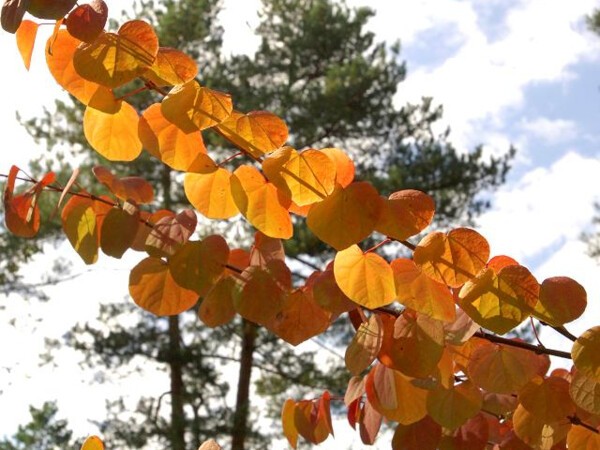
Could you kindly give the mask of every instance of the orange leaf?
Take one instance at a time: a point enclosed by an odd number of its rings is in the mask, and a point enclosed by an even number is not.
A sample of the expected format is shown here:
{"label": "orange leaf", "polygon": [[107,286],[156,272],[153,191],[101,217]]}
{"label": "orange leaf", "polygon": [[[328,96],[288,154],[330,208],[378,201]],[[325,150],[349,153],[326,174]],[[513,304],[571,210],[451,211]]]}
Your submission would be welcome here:
{"label": "orange leaf", "polygon": [[146,109],[140,118],[138,133],[144,148],[152,155],[173,169],[187,172],[210,169],[216,169],[216,165],[208,155],[203,140],[202,135],[198,130],[187,134],[170,122],[165,119],[161,111],[160,103],[155,103]]}
{"label": "orange leaf", "polygon": [[250,256],[249,265],[256,266],[264,268],[268,267],[269,262],[276,260],[278,261],[285,262],[285,251],[281,240],[269,237],[258,231],[254,234],[254,243],[251,249]]}
{"label": "orange leaf", "polygon": [[77,6],[68,16],[65,22],[68,31],[71,35],[80,40],[85,42],[92,43],[102,32],[107,21],[108,17],[108,8],[106,4],[103,0],[92,0],[90,3]]}
{"label": "orange leaf", "polygon": [[266,111],[253,111],[246,114],[236,111],[232,111],[231,115],[222,122],[218,124],[216,130],[226,139],[240,149],[257,158],[266,153],[269,153],[281,147],[288,140],[288,130],[284,121],[276,115]]}
{"label": "orange leaf", "polygon": [[99,84],[85,79],[76,72],[73,63],[73,58],[76,50],[81,42],[77,39],[71,36],[65,29],[58,31],[56,36],[48,39],[46,46],[46,61],[49,69],[56,82],[80,101],[86,105],[90,104],[96,108],[109,112],[115,105],[106,104],[106,98],[114,98],[112,92],[105,87]]}
{"label": "orange leaf", "polygon": [[174,279],[180,286],[194,291],[200,296],[204,296],[214,285],[223,274],[229,257],[229,248],[224,238],[217,235],[206,236],[202,241],[187,242],[180,247],[170,259],[169,264],[169,268]]}
{"label": "orange leaf", "polygon": [[336,183],[343,187],[347,187],[354,181],[355,171],[355,166],[352,160],[343,150],[336,148],[325,148],[320,151],[330,158],[336,167],[335,174],[336,172]]}
{"label": "orange leaf", "polygon": [[348,346],[345,353],[345,361],[347,369],[354,375],[358,375],[371,365],[379,353],[382,344],[383,336],[382,321],[378,314],[372,314],[368,321],[361,324],[351,342]]}
{"label": "orange leaf", "polygon": [[345,188],[338,188],[324,200],[313,205],[309,212],[307,219],[307,224],[311,231],[321,240],[337,250],[342,250],[365,239],[372,233],[379,218],[382,201],[375,188],[367,182],[356,182]]}
{"label": "orange leaf", "polygon": [[286,293],[282,287],[268,270],[263,269],[256,267],[250,267],[244,272],[243,277],[247,280],[243,286],[239,295],[234,300],[234,306],[237,312],[246,319],[258,324],[265,325],[273,324],[282,308]]}
{"label": "orange leaf", "polygon": [[171,276],[167,263],[158,258],[152,257],[148,257],[140,262],[130,273],[129,282],[129,292],[135,303],[142,308],[158,316],[177,315],[189,309],[197,303],[198,299],[198,295],[196,292],[180,287]]}
{"label": "orange leaf", "polygon": [[263,169],[269,180],[298,206],[303,206],[315,203],[324,199],[333,192],[335,185],[335,164],[324,154],[312,148],[299,153],[291,147],[283,147],[275,152],[263,161]]}
{"label": "orange leaf", "polygon": [[287,439],[293,449],[297,449],[297,443],[299,434],[295,424],[295,410],[296,402],[291,399],[287,399],[284,404],[282,410],[281,416],[283,432]]}
{"label": "orange leaf", "polygon": [[476,276],[484,266],[489,257],[489,246],[485,238],[475,231],[467,228],[457,228],[446,234],[439,232],[433,232],[424,237],[417,246],[413,255],[415,263],[428,275],[435,280],[451,287],[459,287],[467,281]]}
{"label": "orange leaf", "polygon": [[472,319],[485,328],[500,334],[504,334],[518,325],[530,315],[538,299],[539,293],[539,285],[528,269],[523,266],[511,265],[503,268],[496,274],[494,270],[490,268],[485,269],[473,279],[464,284],[458,295],[458,304]]}
{"label": "orange leaf", "polygon": [[524,408],[530,413],[536,416],[536,418],[545,423],[551,423],[559,421],[575,414],[575,406],[569,392],[569,382],[563,378],[555,377],[551,377],[544,379],[540,377],[535,377],[520,390],[518,397],[519,401]]}
{"label": "orange leaf", "polygon": [[580,426],[574,426],[568,431],[566,442],[567,448],[575,450],[600,450],[600,433],[592,431]]}
{"label": "orange leaf", "polygon": [[100,246],[104,253],[115,258],[121,258],[127,249],[131,247],[136,236],[139,225],[140,212],[138,207],[134,204],[126,202],[122,208],[112,208],[108,213],[103,222],[101,231],[100,242]]}
{"label": "orange leaf", "polygon": [[152,230],[154,224],[164,217],[174,217],[175,213],[168,210],[159,210],[151,214],[145,211],[140,211],[140,220],[146,223],[140,223],[140,225],[131,246],[132,249],[138,251],[146,251],[146,241]]}
{"label": "orange leaf", "polygon": [[394,273],[394,277],[397,299],[399,302],[412,309],[435,319],[447,322],[453,322],[456,316],[454,298],[446,286],[432,279],[421,271],[411,259],[400,258],[392,261],[391,266]]}
{"label": "orange leaf", "polygon": [[195,61],[186,54],[176,49],[168,47],[159,47],[155,60],[152,66],[141,75],[157,86],[172,86],[186,83],[194,79],[198,73],[198,69]]}
{"label": "orange leaf", "polygon": [[158,39],[152,26],[140,20],[133,20],[125,23],[121,26],[117,33],[102,33],[91,43],[84,43],[76,50],[73,60],[75,70],[84,78],[110,88],[116,88],[133,80],[139,76],[154,63],[158,49]]}
{"label": "orange leaf", "polygon": [[490,440],[490,427],[488,422],[490,415],[486,414],[480,412],[466,422],[453,432],[446,430],[439,444],[439,448],[446,450],[483,450],[488,448],[488,443]]}
{"label": "orange leaf", "polygon": [[206,295],[201,303],[198,314],[204,324],[212,328],[223,325],[231,321],[234,317],[236,312],[233,303],[233,292],[236,287],[235,280],[231,277],[225,277],[218,280]]}
{"label": "orange leaf", "polygon": [[334,267],[335,280],[343,293],[356,303],[372,310],[389,304],[395,299],[396,295],[392,268],[382,257],[374,253],[364,254],[358,246],[354,245],[344,250],[338,252],[335,258]]}
{"label": "orange leaf", "polygon": [[473,351],[467,367],[467,372],[472,382],[489,392],[510,394],[519,390],[529,382],[537,373],[537,367],[533,355],[529,351],[515,347],[496,344],[482,345]]}
{"label": "orange leaf", "polygon": [[293,233],[292,223],[288,212],[289,200],[281,195],[273,184],[267,182],[259,171],[251,166],[240,166],[235,171],[231,179],[231,188],[234,201],[239,210],[252,225],[266,235],[275,238],[289,239]]}
{"label": "orange leaf", "polygon": [[281,308],[272,324],[267,324],[267,327],[275,334],[292,345],[296,346],[305,341],[326,331],[331,323],[331,314],[318,306],[315,301],[309,289],[296,289],[287,296],[282,303]]}
{"label": "orange leaf", "polygon": [[382,314],[383,341],[379,355],[379,360],[388,367],[399,371],[408,376],[422,378],[431,375],[436,369],[443,354],[444,346],[443,326],[441,322],[432,319],[426,316],[407,309],[396,319],[386,314]]}
{"label": "orange leaf", "polygon": [[25,66],[27,70],[29,70],[35,41],[39,25],[37,23],[24,19],[16,32],[17,45]]}
{"label": "orange leaf", "polygon": [[442,427],[427,415],[424,418],[417,422],[407,425],[398,424],[392,439],[392,450],[436,450],[442,436]]}
{"label": "orange leaf", "polygon": [[595,326],[584,332],[575,342],[572,348],[571,353],[575,367],[585,376],[595,381],[600,382],[600,326]]}
{"label": "orange leaf", "polygon": [[371,404],[368,400],[365,401],[358,417],[359,427],[359,431],[362,442],[366,445],[373,445],[379,432],[382,422],[383,417]]}
{"label": "orange leaf", "polygon": [[433,218],[435,210],[435,204],[433,198],[426,194],[417,190],[408,189],[392,193],[389,198],[384,200],[380,217],[375,230],[394,239],[400,240],[404,240],[419,233],[427,227],[431,222]]}
{"label": "orange leaf", "polygon": [[552,277],[543,281],[540,288],[539,297],[539,301],[535,306],[533,315],[543,321],[554,326],[560,326],[576,319],[582,315],[587,305],[587,294],[584,288],[573,279],[566,277]]}
{"label": "orange leaf", "polygon": [[232,112],[232,102],[231,97],[227,94],[200,86],[196,80],[191,81],[174,87],[171,91],[163,100],[161,104],[161,109],[163,114],[166,119],[174,124],[186,133],[190,133],[212,127],[228,118]]}
{"label": "orange leaf", "polygon": [[320,274],[314,281],[313,289],[313,293],[315,300],[319,306],[326,310],[331,312],[333,316],[337,316],[356,308],[357,304],[351,301],[340,289],[335,280],[335,276],[333,270],[329,269]]}
{"label": "orange leaf", "polygon": [[296,403],[294,410],[294,422],[297,430],[305,439],[314,444],[318,444],[326,440],[330,433],[332,433],[331,426],[331,420],[329,416],[329,393],[325,392],[318,402],[304,400]]}
{"label": "orange leaf", "polygon": [[528,445],[534,448],[546,448],[550,449],[555,445],[564,440],[571,427],[570,421],[566,418],[560,421],[547,424],[533,414],[529,413],[522,405],[519,405],[513,415],[513,428],[516,436]]}
{"label": "orange leaf", "polygon": [[162,218],[156,223],[146,239],[145,249],[151,256],[162,257],[168,257],[173,255],[179,247],[186,243],[196,228],[197,222],[197,218],[193,210],[185,210],[174,216],[167,216]]}
{"label": "orange leaf", "polygon": [[417,422],[427,415],[426,400],[428,395],[428,391],[417,387],[406,377],[399,372],[388,368],[381,364],[377,364],[371,370],[367,376],[365,386],[367,394],[368,400],[377,411],[389,420],[398,422],[402,424],[407,425]]}
{"label": "orange leaf", "polygon": [[427,401],[427,411],[432,418],[439,424],[446,428],[453,429],[457,428],[463,424],[469,419],[477,414],[481,409],[483,399],[480,390],[467,381],[448,389],[440,386],[430,392]]}
{"label": "orange leaf", "polygon": [[97,436],[89,436],[84,442],[80,450],[104,450],[105,448],[103,443],[101,439]]}
{"label": "orange leaf", "polygon": [[153,186],[145,180],[139,177],[130,177],[118,178],[111,173],[108,169],[102,166],[95,166],[92,170],[96,178],[112,192],[116,196],[123,201],[131,200],[141,204],[147,204],[152,202],[154,198]]}
{"label": "orange leaf", "polygon": [[231,182],[232,174],[225,168],[215,166],[196,173],[187,173],[184,180],[184,187],[187,198],[197,211],[209,218],[214,219],[228,219],[237,215],[239,211],[234,201],[231,190]]}

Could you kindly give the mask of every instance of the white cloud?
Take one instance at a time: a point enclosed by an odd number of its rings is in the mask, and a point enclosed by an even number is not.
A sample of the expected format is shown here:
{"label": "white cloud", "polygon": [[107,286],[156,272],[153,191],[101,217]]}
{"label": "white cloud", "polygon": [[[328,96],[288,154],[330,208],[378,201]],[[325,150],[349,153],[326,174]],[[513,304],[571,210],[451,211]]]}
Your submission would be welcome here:
{"label": "white cloud", "polygon": [[554,144],[569,141],[577,137],[578,131],[578,126],[574,121],[562,119],[551,119],[544,117],[538,117],[534,119],[523,119],[520,123],[520,128],[534,137],[539,138],[547,143],[551,143]]}

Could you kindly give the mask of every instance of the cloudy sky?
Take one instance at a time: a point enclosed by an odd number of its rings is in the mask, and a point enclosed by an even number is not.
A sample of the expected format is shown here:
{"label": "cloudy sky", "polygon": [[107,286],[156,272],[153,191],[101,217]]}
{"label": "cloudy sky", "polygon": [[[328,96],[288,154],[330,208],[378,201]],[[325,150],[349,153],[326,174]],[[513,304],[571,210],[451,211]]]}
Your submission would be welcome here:
{"label": "cloudy sky", "polygon": [[[594,201],[600,201],[600,78],[600,39],[585,30],[584,16],[600,4],[595,0],[422,0],[409,2],[348,0],[350,5],[370,5],[378,11],[370,26],[383,41],[401,41],[408,70],[407,79],[400,87],[397,99],[399,105],[429,95],[445,108],[444,126],[451,126],[453,143],[466,149],[482,143],[489,154],[501,154],[513,143],[519,152],[507,184],[493,195],[493,208],[479,219],[479,230],[491,242],[493,254],[508,254],[529,267],[540,282],[548,276],[565,275],[573,277],[587,288],[589,305],[586,317],[568,326],[576,335],[596,324],[600,309],[600,267],[586,256],[581,234],[590,227]],[[75,322],[96,316],[77,294],[86,286],[97,286],[103,298],[123,297],[127,290],[126,271],[115,270],[111,261],[100,268],[100,273],[114,280],[108,293],[95,270],[72,283],[49,291],[53,301],[35,308],[12,296],[0,297],[6,308],[0,312],[1,323],[18,316],[15,326],[1,328],[2,341],[21,344],[18,354],[10,344],[0,347],[0,409],[13,411],[0,422],[0,434],[14,432],[18,423],[28,420],[27,405],[41,403],[51,384],[70,386],[60,398],[62,411],[83,434],[88,423],[80,412],[84,407],[95,418],[103,416],[102,390],[115,388],[108,386],[89,396],[91,386],[68,354],[62,369],[36,368],[44,336],[58,337]],[[26,118],[39,113],[44,105],[52,109],[53,99],[63,94],[45,72],[40,45],[29,74],[22,67],[12,35],[0,34],[1,79],[5,88],[0,108],[4,148],[0,155],[0,173],[6,173],[12,163],[26,168],[27,161],[40,151],[15,121],[16,109]],[[257,0],[227,0],[221,17],[226,30],[226,49],[231,52],[251,52],[257,41],[250,32],[257,21]],[[568,344],[545,331],[541,339],[547,346],[559,348]],[[28,270],[28,274],[43,269],[43,263]],[[111,0],[108,6],[119,5],[120,0]],[[62,317],[65,310],[73,312],[69,317]],[[321,448],[336,448],[333,442]],[[341,423],[338,430],[347,431]]]}

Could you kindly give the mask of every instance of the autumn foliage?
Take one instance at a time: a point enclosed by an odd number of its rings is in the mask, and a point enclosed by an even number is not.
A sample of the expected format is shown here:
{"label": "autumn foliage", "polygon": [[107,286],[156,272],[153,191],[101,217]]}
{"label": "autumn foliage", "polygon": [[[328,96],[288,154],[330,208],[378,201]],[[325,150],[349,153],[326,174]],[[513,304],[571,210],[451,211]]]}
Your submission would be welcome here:
{"label": "autumn foliage", "polygon": [[[105,195],[92,195],[76,182],[77,173],[63,186],[52,172],[35,181],[13,166],[8,173],[3,198],[6,229],[20,237],[33,238],[40,228],[39,197],[53,190],[61,193],[57,206],[65,235],[86,265],[96,263],[100,253],[120,259],[127,250],[143,254],[129,276],[129,293],[138,306],[157,315],[175,315],[198,306],[198,316],[209,328],[223,325],[238,315],[267,329],[294,346],[326,331],[340,315],[349,318],[356,330],[344,357],[351,377],[344,399],[332,397],[327,390],[311,399],[288,399],[282,407],[282,431],[294,449],[300,437],[317,445],[333,434],[330,402],[345,402],[349,422],[366,445],[374,442],[383,421],[396,423],[392,449],[570,448],[575,450],[600,448],[600,325],[575,338],[571,353],[501,337],[531,317],[569,337],[564,325],[583,314],[587,302],[585,289],[569,277],[552,277],[539,283],[530,271],[508,256],[492,256],[485,237],[470,228],[426,232],[436,212],[432,198],[419,190],[401,190],[384,199],[370,183],[354,179],[354,163],[343,150],[335,148],[297,150],[286,145],[289,130],[280,118],[266,111],[236,111],[231,95],[200,85],[195,61],[177,49],[161,47],[152,25],[140,20],[127,21],[115,33],[104,31],[108,10],[102,0],[76,6],[74,1],[4,1],[1,26],[14,34],[25,65],[29,67],[39,24],[23,17],[26,12],[37,18],[57,20],[54,31],[44,47],[47,65],[57,83],[86,106],[82,124],[88,144],[109,161],[132,161],[145,151],[171,168],[185,173],[183,188],[192,208],[180,211],[152,210],[154,195],[151,184],[138,176],[119,178],[106,167],[95,167],[93,174],[106,189]],[[304,217],[313,234],[337,252],[331,264],[308,275],[303,285],[295,285],[280,240],[292,238],[294,218]],[[257,231],[252,249],[239,249],[217,234],[195,240],[199,214],[210,219],[228,219],[241,214]],[[230,153],[220,163],[204,143],[205,133],[214,132],[229,142]],[[162,100],[138,112],[126,99],[148,89],[160,95]],[[404,245],[413,255],[389,260],[376,251],[392,243]],[[549,372],[549,354],[573,360],[573,369]],[[104,448],[98,438],[90,437],[83,447],[88,450]],[[366,250],[360,244],[369,237],[380,238],[378,245]]]}

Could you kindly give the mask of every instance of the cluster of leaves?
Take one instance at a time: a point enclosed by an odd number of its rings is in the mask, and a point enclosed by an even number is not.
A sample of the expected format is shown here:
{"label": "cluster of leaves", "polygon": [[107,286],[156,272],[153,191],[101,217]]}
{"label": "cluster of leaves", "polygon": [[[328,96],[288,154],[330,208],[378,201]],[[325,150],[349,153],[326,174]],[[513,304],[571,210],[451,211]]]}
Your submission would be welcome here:
{"label": "cluster of leaves", "polygon": [[[145,150],[174,170],[185,172],[184,190],[194,209],[150,211],[155,196],[151,185],[140,177],[117,177],[104,167],[97,166],[93,173],[109,194],[97,197],[77,185],[77,171],[63,187],[52,172],[40,179],[20,178],[32,186],[21,192],[15,189],[19,168],[10,168],[3,198],[6,228],[19,237],[33,238],[40,229],[39,197],[50,191],[62,193],[57,205],[65,234],[86,265],[96,262],[100,251],[117,259],[130,249],[148,254],[130,273],[129,291],[137,305],[157,315],[174,315],[193,308],[202,297],[198,316],[210,328],[225,324],[237,314],[264,327],[294,346],[327,330],[335,318],[346,313],[357,331],[346,352],[346,366],[353,375],[345,396],[349,421],[366,444],[374,443],[383,419],[398,423],[392,442],[393,449],[485,448],[490,442],[499,448],[592,448],[599,445],[600,403],[600,327],[594,327],[575,339],[563,327],[583,313],[587,303],[585,289],[568,277],[553,277],[539,283],[527,268],[508,256],[491,256],[486,238],[470,228],[428,232],[416,245],[408,240],[424,231],[434,218],[435,206],[431,196],[416,190],[401,190],[385,198],[368,182],[354,180],[354,161],[339,148],[297,150],[285,145],[289,133],[283,120],[266,111],[236,112],[230,95],[199,85],[194,60],[177,49],[161,47],[152,26],[138,19],[124,23],[115,34],[104,31],[108,7],[100,0],[75,7],[75,1],[4,1],[1,25],[16,34],[18,47],[28,67],[39,24],[22,18],[25,10],[37,17],[58,20],[45,48],[47,64],[56,82],[86,106],[83,124],[86,139],[96,151],[111,161],[132,161]],[[292,215],[304,217],[312,234],[337,252],[324,270],[314,270],[301,286],[294,285],[281,240],[293,236]],[[329,392],[311,400],[287,400],[282,411],[283,431],[294,449],[299,436],[318,444],[332,434]],[[215,235],[194,241],[198,213],[210,219],[227,219],[240,214],[258,230],[251,251],[230,247],[223,237]],[[500,337],[531,317],[574,339],[571,354]],[[235,148],[230,156],[217,164],[203,143],[203,132],[215,131]],[[149,89],[163,95],[162,101],[149,106],[140,116],[126,99]],[[395,241],[412,251],[412,258],[385,259],[376,251]],[[549,353],[573,359],[574,369],[549,372]],[[358,244],[381,235],[386,237],[366,251]],[[95,436],[83,448],[103,448]],[[122,96],[114,91],[142,82]]]}

